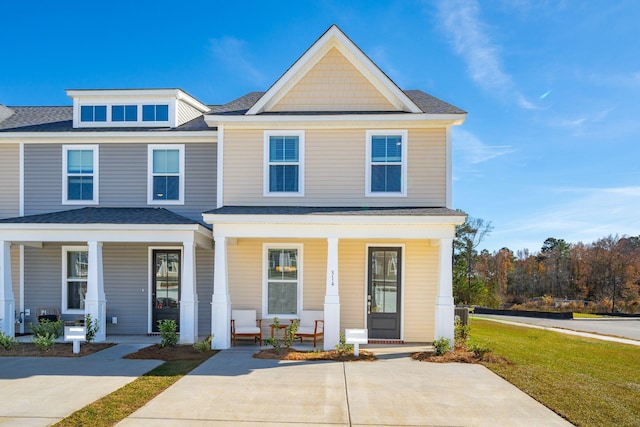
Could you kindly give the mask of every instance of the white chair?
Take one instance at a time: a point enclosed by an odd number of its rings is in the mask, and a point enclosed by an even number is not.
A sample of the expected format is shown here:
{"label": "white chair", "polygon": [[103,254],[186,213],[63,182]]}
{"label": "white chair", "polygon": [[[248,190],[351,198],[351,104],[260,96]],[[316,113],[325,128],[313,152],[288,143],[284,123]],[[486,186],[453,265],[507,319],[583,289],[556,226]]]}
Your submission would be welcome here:
{"label": "white chair", "polygon": [[323,317],[324,311],[304,310],[301,313],[299,326],[296,334],[296,338],[299,338],[301,343],[303,338],[313,338],[315,349],[318,338],[323,338],[324,328],[324,324]]}
{"label": "white chair", "polygon": [[257,338],[262,346],[262,330],[261,319],[256,319],[256,310],[232,310],[231,328],[232,344],[234,347],[236,344],[236,336],[246,336],[254,338],[254,343]]}

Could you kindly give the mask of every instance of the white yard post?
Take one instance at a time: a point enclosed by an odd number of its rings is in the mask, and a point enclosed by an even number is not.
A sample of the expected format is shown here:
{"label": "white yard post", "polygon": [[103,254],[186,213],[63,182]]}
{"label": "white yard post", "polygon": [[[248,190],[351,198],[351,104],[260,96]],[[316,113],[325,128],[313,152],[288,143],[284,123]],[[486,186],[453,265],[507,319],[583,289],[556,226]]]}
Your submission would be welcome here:
{"label": "white yard post", "polygon": [[454,342],[454,304],[452,292],[452,247],[453,239],[440,239],[439,262],[439,269],[438,292],[436,306],[435,339],[443,338],[448,338],[452,346]]}
{"label": "white yard post", "polygon": [[10,250],[11,242],[7,241],[0,241],[0,331],[9,336],[13,337],[15,334],[15,301],[12,286],[11,257]]}
{"label": "white yard post", "polygon": [[85,314],[89,314],[93,320],[98,322],[98,330],[95,337],[95,342],[102,342],[106,340],[106,299],[104,290],[103,267],[102,251],[103,243],[95,241],[88,241],[88,262],[87,285],[87,291],[85,301]]}
{"label": "white yard post", "polygon": [[330,237],[328,239],[326,283],[326,288],[324,308],[324,350],[331,350],[339,343],[340,327],[340,305],[339,290],[338,267],[338,238]]}
{"label": "white yard post", "polygon": [[198,305],[196,283],[196,251],[195,242],[186,240],[183,244],[183,267],[181,283],[180,310],[180,344],[192,344],[198,341]]}
{"label": "white yard post", "polygon": [[212,343],[212,349],[229,349],[231,343],[230,338],[231,306],[228,293],[227,252],[227,238],[223,236],[214,236],[215,245],[214,266],[214,292],[212,298],[212,326],[211,328],[213,336]]}

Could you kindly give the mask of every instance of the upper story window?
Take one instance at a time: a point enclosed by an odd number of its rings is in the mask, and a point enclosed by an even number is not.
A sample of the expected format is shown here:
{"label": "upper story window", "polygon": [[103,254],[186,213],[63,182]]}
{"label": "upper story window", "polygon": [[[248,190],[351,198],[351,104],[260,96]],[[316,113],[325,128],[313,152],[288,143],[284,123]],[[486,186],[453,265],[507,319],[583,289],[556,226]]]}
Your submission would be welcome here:
{"label": "upper story window", "polygon": [[99,157],[97,145],[67,145],[63,147],[63,181],[62,185],[63,191],[63,204],[98,204],[98,161]]}
{"label": "upper story window", "polygon": [[265,160],[264,173],[264,196],[304,196],[304,131],[266,131],[264,134],[264,156]]}
{"label": "upper story window", "polygon": [[112,105],[111,108],[111,121],[116,122],[136,122],[138,115],[138,105]]}
{"label": "upper story window", "polygon": [[99,106],[89,105],[81,106],[81,122],[107,122],[107,107],[104,105]]}
{"label": "upper story window", "polygon": [[148,152],[148,204],[184,204],[184,180],[185,174],[184,145],[167,144],[165,145],[149,145]]}
{"label": "upper story window", "polygon": [[163,104],[159,105],[142,105],[142,121],[168,121],[168,104]]}
{"label": "upper story window", "polygon": [[366,196],[406,196],[407,178],[407,130],[393,131],[367,131],[366,138],[367,147]]}

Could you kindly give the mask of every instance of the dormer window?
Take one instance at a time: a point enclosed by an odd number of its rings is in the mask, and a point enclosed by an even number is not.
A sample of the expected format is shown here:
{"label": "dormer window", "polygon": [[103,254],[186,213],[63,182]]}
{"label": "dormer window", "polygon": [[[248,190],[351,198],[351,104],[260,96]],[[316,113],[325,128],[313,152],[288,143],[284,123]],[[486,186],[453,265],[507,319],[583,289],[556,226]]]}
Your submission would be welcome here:
{"label": "dormer window", "polygon": [[81,122],[106,122],[107,118],[107,107],[104,105],[99,106],[89,105],[81,106]]}
{"label": "dormer window", "polygon": [[113,105],[111,108],[111,121],[116,122],[137,122],[138,112],[137,113],[138,105]]}
{"label": "dormer window", "polygon": [[169,110],[168,105],[164,104],[158,105],[142,105],[142,120],[146,122],[147,121],[152,121],[157,122],[168,121]]}

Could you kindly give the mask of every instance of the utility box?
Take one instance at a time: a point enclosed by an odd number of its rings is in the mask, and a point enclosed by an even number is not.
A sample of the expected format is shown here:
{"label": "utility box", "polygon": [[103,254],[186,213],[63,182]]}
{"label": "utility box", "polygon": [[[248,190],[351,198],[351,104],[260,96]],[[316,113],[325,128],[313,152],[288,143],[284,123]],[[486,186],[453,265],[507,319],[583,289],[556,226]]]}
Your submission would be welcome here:
{"label": "utility box", "polygon": [[460,322],[461,325],[464,326],[468,325],[469,321],[469,309],[466,307],[455,307],[454,311],[455,317],[459,318]]}

